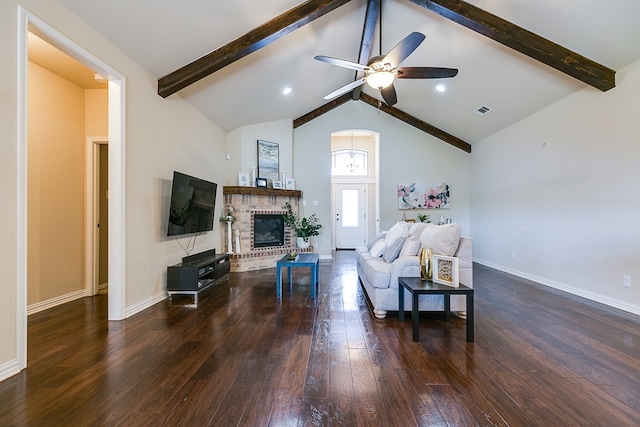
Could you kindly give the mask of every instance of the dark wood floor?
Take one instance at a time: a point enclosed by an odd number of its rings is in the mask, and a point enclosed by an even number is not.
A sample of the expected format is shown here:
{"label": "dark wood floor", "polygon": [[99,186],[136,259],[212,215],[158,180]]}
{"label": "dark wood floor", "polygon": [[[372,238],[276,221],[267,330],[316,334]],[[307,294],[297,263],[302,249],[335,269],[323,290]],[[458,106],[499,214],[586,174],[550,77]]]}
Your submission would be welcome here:
{"label": "dark wood floor", "polygon": [[356,275],[353,252],[340,251],[332,263],[322,263],[318,300],[309,299],[309,279],[302,269],[295,272],[292,293],[285,289],[282,301],[275,299],[275,269],[231,275],[231,280],[203,294],[198,308],[184,306],[186,301],[163,302],[122,322],[107,322],[106,296],[82,299],[30,316],[28,332],[28,369],[0,384],[0,426],[43,426],[299,426],[328,425],[365,426],[631,426],[640,424],[640,319],[635,316],[528,282],[482,266],[475,265],[476,311],[475,343],[465,342],[465,321],[457,318],[446,324],[439,314],[421,317],[420,344],[411,341],[410,321],[400,324],[396,315],[380,321],[372,317]]}

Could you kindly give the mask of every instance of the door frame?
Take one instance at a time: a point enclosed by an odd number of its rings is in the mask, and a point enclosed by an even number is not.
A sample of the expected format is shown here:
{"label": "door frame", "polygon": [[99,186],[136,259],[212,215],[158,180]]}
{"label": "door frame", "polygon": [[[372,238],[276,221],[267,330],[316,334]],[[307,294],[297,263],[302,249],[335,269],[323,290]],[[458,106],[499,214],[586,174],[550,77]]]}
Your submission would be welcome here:
{"label": "door frame", "polygon": [[99,248],[99,230],[96,225],[100,220],[99,215],[100,159],[100,145],[108,145],[108,137],[88,137],[86,147],[86,186],[85,231],[86,235],[85,244],[85,296],[91,296],[95,295],[99,292],[98,273],[99,258],[100,253]]}
{"label": "door frame", "polygon": [[[360,176],[331,176],[331,217],[332,221],[331,233],[332,239],[331,243],[332,251],[336,251],[336,230],[335,221],[336,211],[335,200],[336,184],[363,184],[365,187],[365,199],[366,213],[367,217],[365,227],[365,238],[368,238],[367,233],[373,228],[376,234],[379,232],[380,224],[379,180],[380,170],[380,134],[374,130],[352,128],[339,131],[334,131],[330,133],[330,140],[336,134],[342,134],[355,131],[369,133],[375,138],[373,150],[374,154],[374,162],[369,164],[369,174]],[[330,152],[334,147],[330,141]]]}
{"label": "door frame", "polygon": [[110,142],[109,153],[109,182],[110,196],[108,209],[110,221],[109,236],[109,274],[111,285],[108,297],[108,320],[121,320],[125,318],[126,279],[125,274],[125,118],[126,80],[124,76],[27,10],[22,6],[18,6],[17,65],[17,147],[16,160],[17,166],[16,243],[16,348],[18,371],[27,367],[27,191],[27,123],[28,43],[28,32],[32,32],[55,47],[108,79],[108,137]]}

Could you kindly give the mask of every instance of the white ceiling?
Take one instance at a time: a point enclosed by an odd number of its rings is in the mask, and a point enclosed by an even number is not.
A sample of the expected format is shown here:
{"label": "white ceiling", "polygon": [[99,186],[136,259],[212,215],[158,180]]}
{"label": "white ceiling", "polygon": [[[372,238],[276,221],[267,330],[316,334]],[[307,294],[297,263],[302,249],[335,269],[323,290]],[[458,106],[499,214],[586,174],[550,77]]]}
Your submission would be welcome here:
{"label": "white ceiling", "polygon": [[[382,53],[386,52],[412,31],[423,32],[427,38],[402,66],[440,66],[460,69],[458,77],[441,80],[396,80],[398,103],[394,106],[471,144],[533,113],[579,89],[598,90],[429,11],[406,0],[382,0]],[[366,0],[353,0],[339,8],[171,96],[181,96],[227,132],[244,125],[301,116],[324,104],[323,96],[354,80],[354,72],[313,60],[319,54],[357,61],[366,7]],[[263,23],[300,4],[300,0],[236,1],[208,0],[113,0],[106,2],[89,2],[85,0],[59,0],[139,63],[153,75],[159,78],[236,39]],[[607,2],[592,0],[470,0],[472,4],[617,71],[640,57],[640,0],[614,0]],[[483,104],[493,110],[483,117],[474,112]],[[434,88],[437,83],[445,83],[448,91],[439,94]],[[380,48],[377,33],[371,55],[378,54]],[[281,92],[287,85],[294,90],[285,97]],[[366,87],[367,94],[376,96],[375,92]]]}
{"label": "white ceiling", "polygon": [[30,61],[75,84],[85,89],[107,89],[106,81],[100,82],[96,80],[94,72],[78,61],[67,55],[32,33],[28,33],[28,57]]}

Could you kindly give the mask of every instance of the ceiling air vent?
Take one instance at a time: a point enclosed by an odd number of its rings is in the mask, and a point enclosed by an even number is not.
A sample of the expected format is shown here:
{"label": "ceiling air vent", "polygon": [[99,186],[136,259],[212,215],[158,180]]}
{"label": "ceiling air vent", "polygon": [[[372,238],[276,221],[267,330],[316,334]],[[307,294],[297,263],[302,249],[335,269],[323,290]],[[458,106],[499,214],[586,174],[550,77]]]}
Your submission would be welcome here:
{"label": "ceiling air vent", "polygon": [[482,116],[485,115],[492,110],[490,107],[483,105],[480,107],[475,111],[476,113],[477,114]]}

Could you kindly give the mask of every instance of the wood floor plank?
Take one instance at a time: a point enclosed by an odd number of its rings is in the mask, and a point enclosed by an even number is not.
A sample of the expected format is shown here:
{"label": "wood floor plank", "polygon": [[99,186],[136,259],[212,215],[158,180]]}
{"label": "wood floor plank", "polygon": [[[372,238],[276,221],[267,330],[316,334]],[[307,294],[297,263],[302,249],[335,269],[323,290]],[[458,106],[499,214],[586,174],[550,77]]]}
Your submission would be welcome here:
{"label": "wood floor plank", "polygon": [[358,278],[353,251],[338,251],[333,261],[320,263],[320,284],[316,299],[310,299],[309,272],[296,271],[292,288],[286,287],[280,299],[275,298],[275,268],[230,275],[230,279],[203,293],[196,308],[190,298],[174,297],[120,322],[107,321],[107,295],[79,299],[28,317],[28,369],[0,383],[0,426],[96,425],[125,426],[235,425],[250,426],[556,426],[636,426],[640,417],[640,317],[627,313],[479,265],[474,265],[475,308],[475,343],[466,343],[466,321],[456,317],[446,323],[441,313],[420,314],[420,342],[412,342],[410,321],[400,323],[396,313],[389,313],[386,319],[375,319]]}

